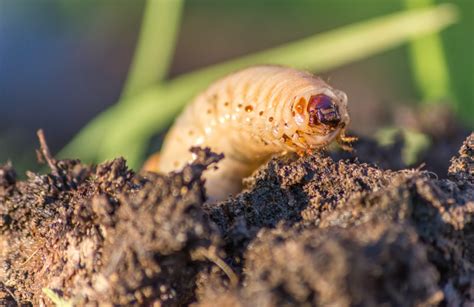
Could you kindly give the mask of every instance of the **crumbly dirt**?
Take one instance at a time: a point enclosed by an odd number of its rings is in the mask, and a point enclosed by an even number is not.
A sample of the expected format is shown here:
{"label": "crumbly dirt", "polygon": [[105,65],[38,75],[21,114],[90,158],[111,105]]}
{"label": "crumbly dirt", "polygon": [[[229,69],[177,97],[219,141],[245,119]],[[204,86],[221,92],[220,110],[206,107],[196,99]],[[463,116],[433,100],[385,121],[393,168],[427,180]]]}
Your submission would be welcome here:
{"label": "crumbly dirt", "polygon": [[430,168],[406,169],[401,158],[402,138],[386,148],[369,139],[362,139],[355,145],[356,153],[317,153],[303,157],[290,155],[272,159],[245,181],[245,189],[237,196],[219,203],[206,203],[202,173],[223,157],[207,150],[194,148],[197,160],[181,171],[163,175],[133,172],[127,168],[126,161],[120,158],[95,166],[85,165],[76,160],[54,160],[42,139],[41,155],[51,170],[47,175],[28,173],[28,180],[19,181],[12,165],[7,163],[0,167],[0,306],[55,305],[44,289],[51,289],[63,300],[81,306],[117,305],[167,306],[192,305],[199,306],[450,306],[472,306],[474,302],[474,132],[464,142],[455,157],[438,163],[447,166],[444,173],[433,173]]}

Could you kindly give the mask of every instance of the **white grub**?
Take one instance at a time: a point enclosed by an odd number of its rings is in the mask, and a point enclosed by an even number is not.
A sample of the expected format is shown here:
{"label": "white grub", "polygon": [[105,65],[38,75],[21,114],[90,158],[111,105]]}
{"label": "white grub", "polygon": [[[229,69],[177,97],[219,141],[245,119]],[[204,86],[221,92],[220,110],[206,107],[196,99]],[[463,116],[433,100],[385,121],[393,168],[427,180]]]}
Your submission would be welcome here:
{"label": "white grub", "polygon": [[[153,165],[147,164],[147,169],[152,171],[167,172],[178,169],[193,158],[189,148],[196,145],[209,148],[218,153],[224,153],[225,157],[219,164],[218,169],[209,170],[205,175],[207,193],[211,201],[221,200],[240,191],[242,178],[248,176],[261,164],[273,155],[291,151],[303,154],[325,146],[335,139],[342,141],[349,140],[344,135],[345,128],[349,123],[349,116],[347,110],[347,96],[341,91],[332,88],[321,79],[307,72],[279,66],[255,66],[231,74],[215,82],[193,100],[177,119],[167,135],[158,162]],[[310,101],[315,101],[314,97],[326,99],[326,104],[334,105],[338,120],[329,124],[318,122],[315,113],[310,113]],[[331,109],[323,109],[325,115]]]}

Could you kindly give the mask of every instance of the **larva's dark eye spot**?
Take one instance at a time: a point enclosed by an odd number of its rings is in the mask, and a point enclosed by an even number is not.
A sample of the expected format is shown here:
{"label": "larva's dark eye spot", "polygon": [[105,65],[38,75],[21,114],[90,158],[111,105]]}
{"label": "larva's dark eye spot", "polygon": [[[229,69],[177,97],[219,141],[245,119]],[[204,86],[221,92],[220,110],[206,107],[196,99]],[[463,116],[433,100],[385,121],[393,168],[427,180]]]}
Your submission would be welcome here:
{"label": "larva's dark eye spot", "polygon": [[262,111],[260,111],[259,114],[259,116],[263,116],[264,112]]}
{"label": "larva's dark eye spot", "polygon": [[229,106],[229,102],[225,102],[224,105],[224,106],[228,107],[226,106]]}
{"label": "larva's dark eye spot", "polygon": [[269,122],[273,122],[274,118],[273,117],[269,117],[268,120]]}
{"label": "larva's dark eye spot", "polygon": [[333,102],[331,98],[323,94],[319,94],[314,96],[309,99],[307,110],[309,114],[309,126],[315,126],[320,123],[332,127],[338,126],[341,120],[338,110],[337,106]]}
{"label": "larva's dark eye spot", "polygon": [[238,108],[242,108],[243,105],[242,104],[238,104]]}
{"label": "larva's dark eye spot", "polygon": [[245,108],[246,113],[247,112],[249,112],[253,111],[253,107],[251,105],[247,105]]}

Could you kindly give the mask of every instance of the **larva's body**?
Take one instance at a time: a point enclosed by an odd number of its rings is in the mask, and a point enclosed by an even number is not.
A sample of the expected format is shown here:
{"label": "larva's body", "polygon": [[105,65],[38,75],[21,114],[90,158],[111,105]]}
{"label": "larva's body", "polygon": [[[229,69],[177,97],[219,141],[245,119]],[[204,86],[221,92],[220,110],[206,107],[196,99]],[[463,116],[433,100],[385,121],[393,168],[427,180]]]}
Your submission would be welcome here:
{"label": "larva's body", "polygon": [[210,147],[213,151],[224,153],[225,157],[219,164],[217,170],[208,170],[206,177],[206,186],[209,197],[213,200],[222,199],[240,190],[242,178],[247,176],[272,155],[288,151],[307,152],[311,149],[325,146],[336,138],[344,141],[344,129],[349,121],[346,96],[343,92],[333,89],[322,80],[308,73],[289,68],[274,66],[258,66],[239,71],[215,82],[189,105],[179,117],[166,137],[157,165],[148,164],[147,169],[167,172],[181,168],[184,164],[194,160],[189,148],[193,146]]}

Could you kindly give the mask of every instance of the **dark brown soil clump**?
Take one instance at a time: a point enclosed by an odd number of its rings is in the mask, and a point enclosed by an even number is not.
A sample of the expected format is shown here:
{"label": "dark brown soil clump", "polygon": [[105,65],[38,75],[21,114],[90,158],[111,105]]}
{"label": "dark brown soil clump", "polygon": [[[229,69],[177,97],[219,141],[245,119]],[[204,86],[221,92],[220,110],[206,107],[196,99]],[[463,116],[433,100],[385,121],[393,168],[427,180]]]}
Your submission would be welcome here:
{"label": "dark brown soil clump", "polygon": [[29,173],[27,180],[19,182],[12,166],[8,163],[0,168],[0,306],[54,304],[43,290],[50,289],[64,300],[79,305],[157,305],[172,306],[193,304],[205,306],[286,306],[302,305],[373,306],[456,306],[474,304],[474,134],[470,134],[451,163],[448,172],[438,175],[422,169],[405,169],[400,156],[403,140],[399,140],[389,147],[380,147],[373,140],[363,139],[356,146],[357,154],[334,154],[330,156],[320,153],[304,157],[289,156],[273,159],[245,181],[246,189],[235,197],[217,204],[205,203],[205,192],[201,175],[207,167],[213,167],[222,157],[206,150],[193,149],[199,158],[180,172],[163,175],[131,172],[122,158],[93,167],[74,160],[55,161],[43,143],[42,155],[51,168],[51,173],[44,175]]}

